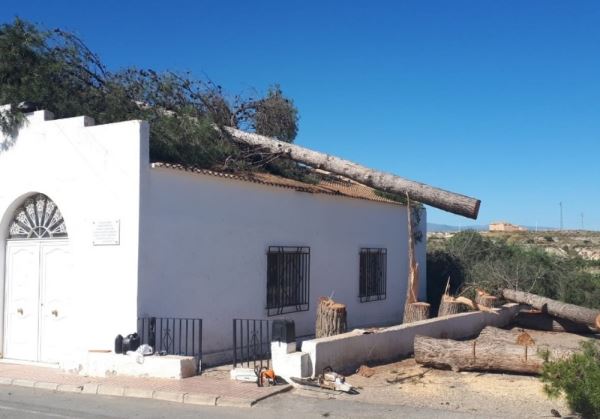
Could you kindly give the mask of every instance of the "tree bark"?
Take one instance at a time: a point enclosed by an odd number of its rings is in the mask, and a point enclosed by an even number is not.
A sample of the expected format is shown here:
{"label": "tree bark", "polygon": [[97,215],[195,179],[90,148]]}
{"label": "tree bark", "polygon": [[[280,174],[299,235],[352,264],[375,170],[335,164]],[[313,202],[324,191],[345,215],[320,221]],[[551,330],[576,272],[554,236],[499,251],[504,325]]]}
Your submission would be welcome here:
{"label": "tree bark", "polygon": [[417,302],[413,303],[405,303],[404,318],[403,323],[410,323],[422,320],[425,320],[429,318],[430,304],[422,302]]}
{"label": "tree bark", "polygon": [[545,332],[534,333],[515,329],[508,331],[492,327],[486,327],[481,333],[477,339],[466,341],[458,341],[447,339],[439,339],[422,336],[415,337],[414,346],[415,359],[417,363],[435,368],[450,369],[457,371],[486,371],[509,372],[532,374],[540,373],[545,360],[543,353],[546,352],[550,360],[561,359],[571,356],[579,350],[579,342],[584,338],[574,335],[565,341],[564,335]]}
{"label": "tree bark", "polygon": [[465,306],[461,301],[456,301],[456,299],[448,295],[444,294],[441,300],[438,312],[438,317],[448,316],[449,315],[458,314],[466,311]]}
{"label": "tree bark", "polygon": [[558,301],[543,297],[533,294],[520,291],[516,291],[511,289],[503,289],[503,297],[508,300],[530,305],[534,308],[551,315],[600,329],[600,311]]}
{"label": "tree bark", "polygon": [[331,336],[343,333],[345,333],[347,329],[347,315],[346,306],[343,304],[335,303],[331,298],[321,297],[317,310],[316,326],[315,330],[316,338]]}
{"label": "tree bark", "polygon": [[520,312],[513,321],[515,325],[524,328],[545,331],[577,333],[582,333],[586,334],[593,333],[593,329],[586,325],[578,323],[572,321],[551,316],[545,313],[537,312]]}
{"label": "tree bark", "polygon": [[264,149],[274,154],[279,154],[295,161],[340,175],[380,190],[393,193],[404,194],[408,193],[410,197],[424,204],[473,219],[477,218],[481,201],[477,199],[430,186],[426,184],[409,180],[392,174],[371,169],[350,161],[264,136],[247,132],[230,127],[223,128],[231,137],[235,141]]}

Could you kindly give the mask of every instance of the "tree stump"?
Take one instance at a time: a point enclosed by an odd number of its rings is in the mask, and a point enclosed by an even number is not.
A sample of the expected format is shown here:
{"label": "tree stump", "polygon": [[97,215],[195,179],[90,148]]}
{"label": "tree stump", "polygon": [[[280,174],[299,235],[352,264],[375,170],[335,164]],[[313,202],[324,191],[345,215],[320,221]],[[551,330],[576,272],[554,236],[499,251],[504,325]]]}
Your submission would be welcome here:
{"label": "tree stump", "polygon": [[457,301],[452,297],[448,295],[443,295],[440,304],[437,317],[447,316],[464,312],[467,311],[463,303],[459,301]]}
{"label": "tree stump", "polygon": [[430,303],[418,302],[413,303],[409,303],[405,305],[404,318],[403,323],[409,323],[417,321],[424,320],[429,318],[430,307]]}
{"label": "tree stump", "polygon": [[498,299],[494,296],[489,294],[486,292],[481,290],[477,290],[475,298],[475,301],[478,306],[481,306],[489,308],[493,308],[497,307],[498,303]]}
{"label": "tree stump", "polygon": [[332,299],[325,297],[320,297],[319,304],[317,310],[316,326],[315,331],[316,338],[331,336],[343,333],[345,333],[347,329],[347,316],[346,305],[334,302]]}

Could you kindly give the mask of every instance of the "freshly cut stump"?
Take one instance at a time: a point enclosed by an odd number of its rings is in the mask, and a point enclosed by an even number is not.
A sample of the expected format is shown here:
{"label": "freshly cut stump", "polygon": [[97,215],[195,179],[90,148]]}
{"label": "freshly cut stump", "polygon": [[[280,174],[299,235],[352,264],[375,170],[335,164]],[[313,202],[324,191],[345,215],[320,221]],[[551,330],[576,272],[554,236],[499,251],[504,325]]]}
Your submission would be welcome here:
{"label": "freshly cut stump", "polygon": [[430,308],[430,304],[422,302],[416,302],[407,304],[406,303],[404,314],[404,323],[410,323],[422,320],[425,320],[429,318]]}
{"label": "freshly cut stump", "polygon": [[440,304],[437,317],[449,316],[450,315],[457,314],[467,311],[463,303],[455,300],[454,298],[448,295],[443,295]]}
{"label": "freshly cut stump", "polygon": [[479,290],[478,290],[475,297],[475,301],[477,305],[489,308],[494,308],[498,306],[498,298],[483,291]]}
{"label": "freshly cut stump", "polygon": [[343,333],[345,333],[347,329],[347,316],[346,305],[338,303],[327,297],[320,297],[319,304],[317,309],[316,330],[316,338],[331,336]]}

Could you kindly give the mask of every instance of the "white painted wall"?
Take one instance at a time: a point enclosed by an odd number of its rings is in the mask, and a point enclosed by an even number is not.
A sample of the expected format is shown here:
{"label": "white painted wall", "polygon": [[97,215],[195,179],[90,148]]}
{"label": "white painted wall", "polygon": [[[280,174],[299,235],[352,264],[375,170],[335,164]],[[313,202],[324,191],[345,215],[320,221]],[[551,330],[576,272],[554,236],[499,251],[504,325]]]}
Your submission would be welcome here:
{"label": "white painted wall", "polygon": [[[36,193],[46,194],[58,205],[66,221],[74,264],[74,286],[67,297],[70,304],[68,316],[72,332],[65,346],[65,356],[92,349],[111,349],[116,334],[136,331],[137,300],[140,162],[148,162],[148,125],[140,120],[93,127],[93,119],[81,117],[52,121],[50,113],[42,111],[32,114],[15,139],[0,137],[0,282],[0,293],[4,292],[4,267],[5,247],[9,224],[17,207],[29,196]],[[121,220],[120,246],[92,246],[92,224],[93,220]],[[4,314],[3,304],[4,298],[0,298],[0,317]]]}
{"label": "white painted wall", "polygon": [[[393,360],[410,355],[414,352],[414,340],[417,335],[439,338],[456,339],[470,338],[476,336],[487,326],[503,327],[509,324],[519,312],[521,308],[520,304],[510,303],[492,312],[477,311],[436,318],[390,327],[376,333],[364,334],[358,330],[334,336],[304,341],[302,345],[302,352],[310,355],[310,367],[313,377],[329,366],[338,371],[346,371],[353,370],[366,362],[381,362]],[[300,371],[298,366],[295,371]]]}
{"label": "white painted wall", "polygon": [[[334,299],[347,305],[349,327],[396,324],[401,322],[407,282],[407,219],[405,207],[362,200],[308,193],[164,168],[154,168],[144,172],[141,197],[140,276],[139,310],[141,315],[198,317],[204,320],[204,355],[232,348],[232,318],[266,318],[266,289],[267,247],[272,245],[307,246],[311,249],[310,311],[279,316],[295,320],[297,336],[314,334],[315,307],[319,297],[333,295]],[[358,298],[359,274],[359,251],[361,247],[387,247],[387,299],[379,302],[360,303]],[[421,290],[425,298],[425,235],[426,215],[421,221],[424,237],[417,250],[422,273]]]}

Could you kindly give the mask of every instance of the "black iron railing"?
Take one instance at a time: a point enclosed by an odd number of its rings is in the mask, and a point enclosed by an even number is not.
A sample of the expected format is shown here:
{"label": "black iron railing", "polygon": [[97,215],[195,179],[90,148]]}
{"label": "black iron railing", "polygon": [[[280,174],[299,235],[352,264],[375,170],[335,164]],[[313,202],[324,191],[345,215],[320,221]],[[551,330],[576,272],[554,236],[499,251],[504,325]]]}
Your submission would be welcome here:
{"label": "black iron railing", "polygon": [[154,349],[155,353],[162,354],[186,356],[192,356],[197,359],[199,372],[201,367],[202,351],[202,319],[166,317],[144,317],[138,319],[138,333],[141,338],[141,342],[149,345]]}
{"label": "black iron railing", "polygon": [[270,348],[271,342],[270,343],[272,321],[259,319],[233,319],[233,368],[238,366],[251,368],[262,367],[270,367],[271,352]]}

